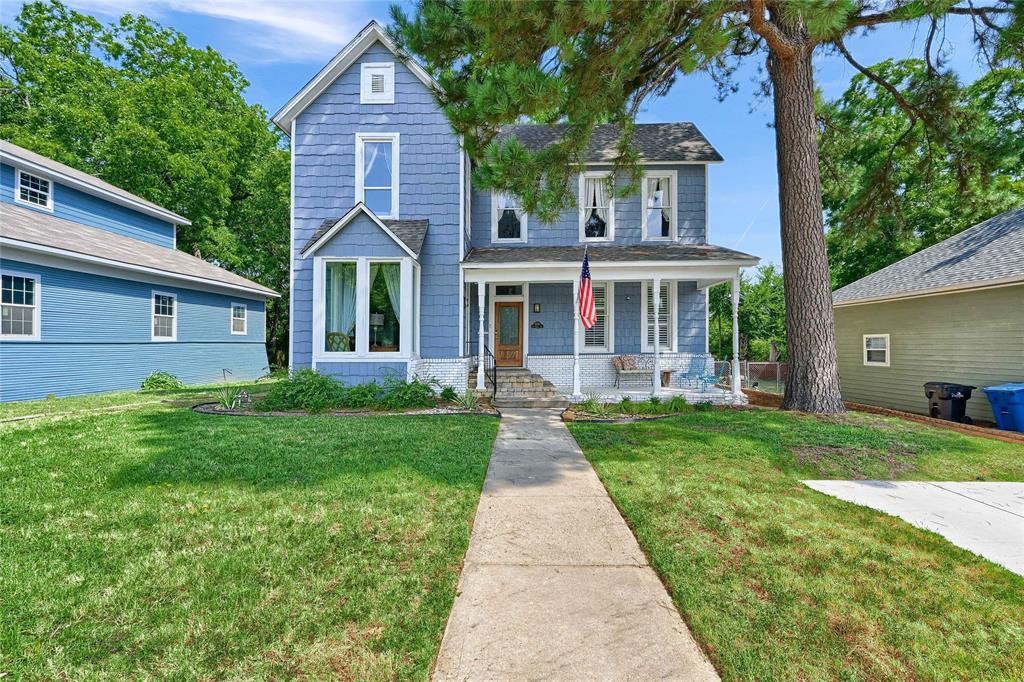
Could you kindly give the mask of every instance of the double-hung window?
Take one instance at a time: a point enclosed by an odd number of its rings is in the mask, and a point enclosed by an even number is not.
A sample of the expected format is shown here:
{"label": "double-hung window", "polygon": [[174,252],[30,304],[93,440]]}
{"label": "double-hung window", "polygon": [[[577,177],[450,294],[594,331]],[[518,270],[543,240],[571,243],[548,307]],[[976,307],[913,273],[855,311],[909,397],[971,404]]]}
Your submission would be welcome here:
{"label": "double-hung window", "polygon": [[[657,336],[660,350],[671,351],[674,344],[674,324],[673,305],[674,299],[671,282],[662,282],[657,297],[658,313]],[[654,312],[655,298],[652,294],[653,286],[649,282],[644,285],[644,349],[648,352],[653,351],[655,334],[654,321]]]}
{"label": "double-hung window", "polygon": [[642,190],[643,217],[642,215],[643,235],[644,240],[673,240],[676,236],[676,204],[675,200],[676,184],[676,174],[673,170],[664,172],[648,173],[644,178]]}
{"label": "double-hung window", "polygon": [[612,283],[593,283],[592,289],[595,305],[596,322],[589,329],[585,329],[583,333],[583,347],[585,351],[610,352],[612,348],[611,343],[612,324],[611,301],[613,294]]}
{"label": "double-hung window", "polygon": [[580,212],[579,219],[580,241],[611,241],[614,237],[614,201],[611,174],[604,172],[588,172],[580,175],[580,195],[579,200]]}
{"label": "double-hung window", "polygon": [[395,219],[399,217],[399,133],[373,134],[356,133],[356,200],[362,202],[380,218]]}
{"label": "double-hung window", "polygon": [[377,353],[409,353],[408,343],[416,343],[410,336],[403,339],[405,326],[414,327],[412,304],[413,290],[413,269],[408,259],[396,260],[380,260],[361,258],[349,260],[324,260],[318,277],[319,299],[322,303],[322,316],[317,312],[318,329],[322,318],[322,335],[316,355],[328,358],[350,353],[353,357]]}
{"label": "double-hung window", "polygon": [[521,207],[520,201],[514,195],[498,192],[492,194],[492,242],[527,242],[527,216]]}
{"label": "double-hung window", "polygon": [[232,335],[247,335],[247,308],[246,304],[236,303],[231,303],[231,326],[230,330]]}
{"label": "double-hung window", "polygon": [[6,272],[0,276],[2,296],[0,296],[0,338],[16,340],[39,340],[39,309],[39,277],[34,275]]}
{"label": "double-hung window", "polygon": [[15,189],[15,198],[16,202],[51,211],[53,210],[53,186],[51,180],[27,173],[19,169],[17,173],[17,185]]}
{"label": "double-hung window", "polygon": [[863,336],[863,365],[888,367],[890,363],[889,346],[889,334],[869,334]]}
{"label": "double-hung window", "polygon": [[176,318],[177,312],[176,295],[168,293],[154,291],[152,297],[152,341],[176,341]]}

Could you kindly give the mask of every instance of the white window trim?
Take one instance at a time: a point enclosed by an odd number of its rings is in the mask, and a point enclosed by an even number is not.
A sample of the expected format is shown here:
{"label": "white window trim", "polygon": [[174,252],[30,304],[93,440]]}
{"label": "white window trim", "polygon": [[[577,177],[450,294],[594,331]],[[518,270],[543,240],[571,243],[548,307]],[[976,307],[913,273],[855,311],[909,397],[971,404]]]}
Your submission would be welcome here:
{"label": "white window trim", "polygon": [[[660,283],[668,288],[668,312],[669,318],[668,325],[669,347],[661,349],[661,352],[676,352],[678,339],[678,327],[676,321],[678,284],[676,280],[664,280]],[[647,288],[648,281],[641,281],[641,318],[640,337],[642,352],[653,353],[654,347],[647,342],[647,334],[648,320],[647,307],[648,303]],[[657,340],[657,332],[654,339]]]}
{"label": "white window trim", "polygon": [[605,287],[606,312],[605,327],[605,344],[601,346],[586,346],[586,331],[582,324],[579,325],[580,329],[579,346],[581,354],[594,353],[614,353],[614,310],[615,306],[614,281],[592,281],[592,287],[601,286]]}
{"label": "white window trim", "polygon": [[[55,183],[51,178],[35,173],[28,172],[20,168],[15,168],[14,199],[15,203],[39,210],[43,210],[49,212],[53,212],[54,206],[54,197]],[[22,175],[34,177],[45,180],[49,183],[49,191],[47,197],[47,204],[44,206],[21,199],[20,195],[21,179]]]}
{"label": "white window trim", "polygon": [[382,219],[398,219],[400,215],[399,205],[400,187],[400,133],[369,133],[357,132],[355,136],[355,198],[357,203],[361,203],[365,205],[363,167],[364,154],[363,150],[365,142],[372,142],[387,141],[392,143],[392,213],[387,215],[377,215]]}
{"label": "white window trim", "polygon": [[[865,366],[888,367],[890,366],[891,357],[890,334],[864,334],[862,338],[862,343],[863,363]],[[880,339],[885,341],[885,362],[869,361],[867,343],[869,339]],[[883,350],[881,349],[871,349],[874,351]]]}
{"label": "white window trim", "polygon": [[[151,290],[150,301],[150,323],[151,341],[156,342],[175,342],[177,339],[177,323],[179,315],[179,306],[177,298],[177,294],[165,291],[157,290]],[[172,335],[169,337],[159,337],[155,335],[156,302],[154,298],[158,295],[166,296],[172,298],[173,302],[172,329]]]}
{"label": "white window trim", "polygon": [[[647,241],[675,241],[678,237],[678,198],[679,194],[677,182],[678,172],[673,170],[653,171],[645,173],[643,180],[641,195],[642,225],[642,240]],[[651,236],[648,232],[648,179],[666,178],[670,181],[671,191],[670,233],[668,237],[663,237],[659,235]]]}
{"label": "white window trim", "polygon": [[586,178],[612,178],[612,173],[608,171],[587,171],[579,174],[578,187],[578,232],[580,242],[614,242],[616,202],[613,194],[614,185],[610,183],[609,202],[609,216],[605,238],[586,238],[584,226],[586,219],[586,213],[584,191]]}
{"label": "white window trim", "polygon": [[[230,302],[229,307],[229,330],[232,335],[247,335],[248,325],[247,326],[248,318],[247,304],[239,302]],[[234,330],[234,309],[237,307],[242,307],[244,314],[242,318],[243,324],[243,330],[239,332]]]}
{"label": "white window trim", "polygon": [[[360,104],[395,104],[395,70],[393,62],[365,62],[360,65]],[[371,92],[369,85],[373,73],[382,73],[384,77],[385,88],[384,93],[377,95]]]}
{"label": "white window trim", "polygon": [[503,239],[498,237],[498,222],[500,217],[498,214],[498,196],[503,193],[492,190],[491,195],[491,243],[527,243],[528,239],[527,231],[528,229],[528,214],[523,210],[521,217],[521,230],[519,238],[505,238]]}
{"label": "white window trim", "polygon": [[[414,331],[411,317],[413,303],[413,260],[408,257],[319,257],[314,257],[313,324],[313,362],[324,362],[409,361],[413,355],[412,350]],[[330,262],[355,262],[357,267],[356,308],[356,339],[362,339],[361,346],[352,352],[330,352],[323,349],[323,341],[325,330],[325,281],[326,265]],[[406,321],[401,324],[400,352],[369,352],[369,345],[369,275],[371,263],[399,262],[401,269],[401,292],[400,313],[401,319]]]}
{"label": "white window trim", "polygon": [[33,334],[29,335],[5,334],[0,333],[0,339],[15,341],[37,341],[41,340],[41,331],[40,327],[41,315],[41,301],[42,297],[41,284],[41,275],[37,274],[10,270],[2,270],[0,274],[34,280],[34,285],[35,301],[33,315]]}

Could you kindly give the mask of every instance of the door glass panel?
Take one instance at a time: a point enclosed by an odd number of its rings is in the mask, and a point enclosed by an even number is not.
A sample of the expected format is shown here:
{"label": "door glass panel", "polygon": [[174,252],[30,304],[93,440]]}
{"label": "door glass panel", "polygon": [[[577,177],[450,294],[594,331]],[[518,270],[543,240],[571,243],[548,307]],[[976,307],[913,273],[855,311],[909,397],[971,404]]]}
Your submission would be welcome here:
{"label": "door glass panel", "polygon": [[502,345],[518,345],[519,341],[519,311],[518,307],[512,306],[501,306],[499,309],[500,313],[499,320],[499,343]]}

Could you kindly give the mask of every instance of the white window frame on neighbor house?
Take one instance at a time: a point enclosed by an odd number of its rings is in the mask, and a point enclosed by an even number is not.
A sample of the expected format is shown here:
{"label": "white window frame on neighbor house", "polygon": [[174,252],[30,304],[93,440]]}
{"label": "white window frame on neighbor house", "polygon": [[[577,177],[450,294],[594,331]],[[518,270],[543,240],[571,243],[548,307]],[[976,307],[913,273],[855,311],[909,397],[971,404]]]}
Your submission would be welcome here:
{"label": "white window frame on neighbor house", "polygon": [[[609,242],[614,241],[615,221],[615,208],[614,185],[612,179],[612,173],[608,171],[587,171],[579,174],[578,189],[579,212],[578,222],[579,242]],[[603,178],[608,180],[608,218],[605,237],[589,238],[585,237],[585,223],[588,216],[584,194],[587,178]]]}
{"label": "white window frame on neighbor house", "polygon": [[[678,283],[674,280],[661,281],[662,286],[667,287],[668,293],[667,307],[668,327],[668,345],[658,347],[663,352],[675,352],[677,347],[678,328],[676,323]],[[648,314],[648,284],[654,285],[648,281],[641,281],[641,346],[644,353],[653,353],[654,347],[647,342],[647,332],[650,320]],[[655,330],[655,339],[657,342],[657,330]],[[659,324],[663,320],[659,314]]]}
{"label": "white window frame on neighbor house", "polygon": [[604,288],[605,304],[604,343],[600,345],[587,345],[587,330],[580,323],[580,340],[579,347],[581,353],[614,353],[614,282],[592,281],[592,289]]}
{"label": "white window frame on neighbor house", "polygon": [[34,302],[32,306],[22,304],[6,303],[0,304],[1,307],[33,308],[32,326],[33,334],[3,334],[0,329],[0,339],[16,341],[39,341],[41,337],[40,329],[41,311],[41,276],[36,274],[7,270],[2,270],[0,274],[8,276],[22,278],[33,281]]}
{"label": "white window frame on neighbor house", "polygon": [[[231,335],[247,335],[247,304],[238,302],[231,302],[230,304],[229,327]],[[236,319],[240,319],[242,322],[242,331],[236,331],[234,327],[234,323]],[[242,312],[242,316],[239,318],[234,317],[236,308],[241,308]]]}
{"label": "white window frame on neighbor house", "polygon": [[[395,104],[395,70],[393,62],[367,62],[360,65],[360,104]],[[382,80],[382,88],[381,92],[374,93],[372,87],[375,77]]]}
{"label": "white window frame on neighbor house", "polygon": [[[319,257],[314,257],[313,308],[313,362],[365,362],[370,361],[409,360],[413,355],[415,345],[418,352],[418,341],[414,332],[419,323],[419,314],[413,312],[415,302],[413,295],[415,277],[413,259],[409,257]],[[331,352],[324,349],[326,302],[326,263],[341,262],[356,263],[356,330],[357,348],[351,352]],[[369,352],[370,324],[370,263],[399,263],[401,275],[400,319],[399,352]]]}
{"label": "white window frame on neighbor house", "polygon": [[[889,367],[891,358],[890,338],[890,334],[864,334],[862,340],[863,364],[866,366]],[[868,359],[868,340],[880,339],[884,340],[884,348],[873,348],[869,350],[876,352],[880,351],[884,352],[885,360],[881,362]]]}
{"label": "white window frame on neighbor house", "polygon": [[[53,212],[54,202],[54,183],[51,179],[25,171],[20,168],[16,168],[15,174],[14,201],[19,204],[50,212]],[[47,183],[46,198],[46,205],[37,203],[21,197],[22,181],[23,177]],[[30,191],[42,192],[33,189]]]}
{"label": "white window frame on neighbor house", "polygon": [[[491,243],[527,243],[528,214],[517,205],[520,203],[513,195],[494,190],[491,194]],[[515,200],[517,204],[516,210],[521,211],[520,220],[520,237],[516,238],[499,238],[498,223],[500,219],[499,208],[499,198],[503,196],[508,196]]]}
{"label": "white window frame on neighbor house", "polygon": [[[157,290],[152,290],[150,298],[151,322],[150,321],[151,341],[156,342],[173,342],[177,340],[177,324],[179,313],[178,303],[176,294],[169,292]],[[171,316],[172,326],[172,332],[171,336],[156,336],[155,324],[157,316],[156,309],[156,296],[164,296],[172,299],[173,311]],[[165,314],[160,317],[167,317]]]}
{"label": "white window frame on neighbor house", "polygon": [[374,186],[368,189],[390,189],[392,193],[391,214],[377,216],[382,219],[398,219],[400,214],[399,206],[400,170],[400,133],[366,133],[360,132],[355,134],[355,196],[356,202],[361,202],[365,205],[364,166],[364,145],[368,142],[390,142],[392,146],[392,175],[390,188]]}
{"label": "white window frame on neighbor house", "polygon": [[[677,171],[672,170],[654,171],[645,173],[643,180],[641,195],[642,225],[642,240],[647,241],[676,241],[678,233],[678,200]],[[658,178],[668,180],[671,188],[667,194],[669,198],[670,223],[669,236],[663,237],[657,234],[653,235],[649,234],[648,215],[648,188],[649,180]]]}

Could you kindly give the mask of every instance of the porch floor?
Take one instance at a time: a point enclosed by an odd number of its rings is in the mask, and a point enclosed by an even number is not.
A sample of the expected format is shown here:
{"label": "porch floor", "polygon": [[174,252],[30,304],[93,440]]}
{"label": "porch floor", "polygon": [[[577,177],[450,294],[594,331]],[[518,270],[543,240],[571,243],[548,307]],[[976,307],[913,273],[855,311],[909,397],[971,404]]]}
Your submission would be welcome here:
{"label": "porch floor", "polygon": [[[688,388],[662,387],[660,395],[663,399],[668,399],[674,396],[682,396],[689,404],[707,403],[732,406],[747,404],[747,399],[745,395],[734,396],[731,391],[715,386],[702,391],[698,388]],[[602,402],[619,402],[624,397],[628,397],[632,400],[637,401],[647,400],[652,394],[652,387],[634,386],[610,386],[584,387],[582,396],[575,397],[567,395],[568,399],[578,403],[597,395]]]}

